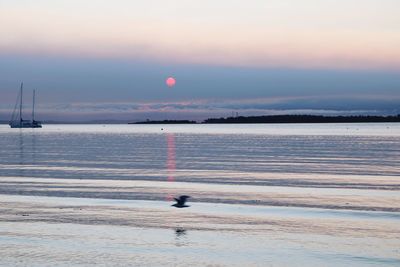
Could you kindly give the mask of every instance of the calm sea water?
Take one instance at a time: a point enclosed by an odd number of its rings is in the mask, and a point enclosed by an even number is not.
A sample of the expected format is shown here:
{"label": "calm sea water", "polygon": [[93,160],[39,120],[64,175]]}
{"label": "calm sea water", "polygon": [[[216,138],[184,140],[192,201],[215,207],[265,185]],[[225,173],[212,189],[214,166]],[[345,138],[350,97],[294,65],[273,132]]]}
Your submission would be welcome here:
{"label": "calm sea water", "polygon": [[[41,129],[11,129],[4,125],[0,125],[0,265],[19,265],[128,265],[225,265],[284,266],[307,265],[399,266],[400,259],[400,124],[261,124],[255,125],[46,125]],[[170,207],[173,197],[182,194],[192,195],[190,208],[180,210]]]}

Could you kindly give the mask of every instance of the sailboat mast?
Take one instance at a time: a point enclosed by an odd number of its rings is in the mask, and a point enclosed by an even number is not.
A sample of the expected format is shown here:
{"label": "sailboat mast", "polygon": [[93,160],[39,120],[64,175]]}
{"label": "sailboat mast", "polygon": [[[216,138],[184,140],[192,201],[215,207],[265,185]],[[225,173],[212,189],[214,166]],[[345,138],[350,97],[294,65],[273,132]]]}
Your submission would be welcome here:
{"label": "sailboat mast", "polygon": [[20,90],[20,109],[19,113],[20,121],[22,121],[22,107],[23,91],[23,83],[21,83]]}
{"label": "sailboat mast", "polygon": [[33,90],[33,98],[32,113],[32,122],[34,122],[34,115],[35,101],[35,90]]}

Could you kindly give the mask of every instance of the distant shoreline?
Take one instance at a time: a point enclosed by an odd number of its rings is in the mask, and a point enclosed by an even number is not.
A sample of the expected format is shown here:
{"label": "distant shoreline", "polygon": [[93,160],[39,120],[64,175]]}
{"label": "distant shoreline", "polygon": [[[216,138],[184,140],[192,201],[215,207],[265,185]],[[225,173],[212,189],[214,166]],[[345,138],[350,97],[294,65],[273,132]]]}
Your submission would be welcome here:
{"label": "distant shoreline", "polygon": [[218,123],[233,123],[237,124],[250,123],[291,123],[361,123],[396,122],[400,122],[400,114],[396,116],[337,116],[303,115],[282,115],[260,116],[255,116],[243,117],[245,116],[222,118],[211,118],[204,121],[203,123],[209,124]]}
{"label": "distant shoreline", "polygon": [[154,121],[146,120],[148,121],[132,122],[127,123],[130,124],[197,124],[197,122],[196,121],[182,120],[170,120]]}
{"label": "distant shoreline", "polygon": [[[247,117],[241,116],[236,117],[218,118],[210,118],[205,120],[200,124],[254,124],[265,123],[263,124],[284,123],[379,123],[396,122],[400,122],[400,114],[396,116],[330,116],[308,115],[282,115],[260,116],[251,116]],[[142,122],[128,123],[131,124],[195,124],[195,121],[181,120],[175,120],[153,121],[148,120]]]}

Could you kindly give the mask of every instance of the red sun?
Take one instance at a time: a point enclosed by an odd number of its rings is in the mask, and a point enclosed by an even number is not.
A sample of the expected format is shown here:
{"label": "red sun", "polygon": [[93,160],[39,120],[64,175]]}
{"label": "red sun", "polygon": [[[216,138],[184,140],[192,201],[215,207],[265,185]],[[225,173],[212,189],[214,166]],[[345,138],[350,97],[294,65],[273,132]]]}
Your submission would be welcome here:
{"label": "red sun", "polygon": [[176,82],[176,81],[173,77],[169,77],[166,79],[166,83],[168,87],[172,87],[175,86]]}

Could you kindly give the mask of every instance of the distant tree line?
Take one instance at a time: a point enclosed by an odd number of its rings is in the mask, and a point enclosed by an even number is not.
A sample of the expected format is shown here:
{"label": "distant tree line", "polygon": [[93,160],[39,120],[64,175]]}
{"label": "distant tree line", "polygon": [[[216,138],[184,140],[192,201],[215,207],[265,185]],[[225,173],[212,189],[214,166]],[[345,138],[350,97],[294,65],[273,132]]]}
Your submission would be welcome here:
{"label": "distant tree line", "polygon": [[131,123],[128,124],[194,124],[198,123],[196,121],[182,120],[171,120],[153,121],[148,120],[144,121]]}
{"label": "distant tree line", "polygon": [[217,118],[211,118],[207,119],[202,123],[355,123],[378,122],[400,122],[400,114],[396,116],[337,116],[303,115],[282,115],[260,116],[251,116],[247,117],[241,116],[237,117]]}

